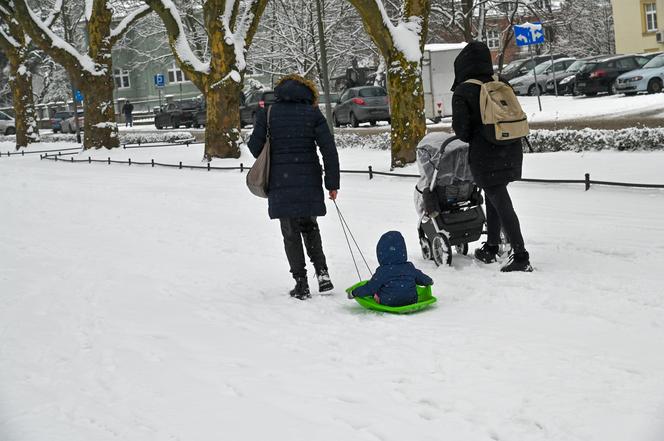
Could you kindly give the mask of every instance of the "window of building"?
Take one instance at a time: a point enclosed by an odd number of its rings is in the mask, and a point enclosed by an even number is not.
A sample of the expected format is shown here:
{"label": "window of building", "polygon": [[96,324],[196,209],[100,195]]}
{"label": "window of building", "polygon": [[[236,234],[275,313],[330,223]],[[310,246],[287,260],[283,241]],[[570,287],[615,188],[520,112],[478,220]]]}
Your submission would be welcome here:
{"label": "window of building", "polygon": [[129,88],[130,86],[130,74],[128,70],[122,69],[113,69],[113,75],[115,83],[116,88],[120,89]]}
{"label": "window of building", "polygon": [[487,35],[486,42],[487,40],[487,45],[491,50],[495,50],[500,48],[500,34],[498,31],[494,30],[489,30],[487,31]]}
{"label": "window of building", "polygon": [[643,5],[644,7],[645,22],[646,28],[646,32],[656,32],[658,29],[657,23],[657,19],[656,4],[654,3],[646,3]]}
{"label": "window of building", "polygon": [[182,71],[176,64],[175,61],[170,68],[168,70],[168,79],[169,83],[181,83],[187,81]]}

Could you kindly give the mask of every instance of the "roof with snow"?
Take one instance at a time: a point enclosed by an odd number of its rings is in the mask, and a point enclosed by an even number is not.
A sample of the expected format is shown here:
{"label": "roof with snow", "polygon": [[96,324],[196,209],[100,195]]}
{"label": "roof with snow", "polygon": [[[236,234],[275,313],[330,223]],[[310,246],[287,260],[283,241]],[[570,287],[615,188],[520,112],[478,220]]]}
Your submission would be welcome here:
{"label": "roof with snow", "polygon": [[440,51],[444,51],[464,48],[468,44],[465,42],[460,43],[447,43],[429,44],[425,44],[424,49],[432,52]]}

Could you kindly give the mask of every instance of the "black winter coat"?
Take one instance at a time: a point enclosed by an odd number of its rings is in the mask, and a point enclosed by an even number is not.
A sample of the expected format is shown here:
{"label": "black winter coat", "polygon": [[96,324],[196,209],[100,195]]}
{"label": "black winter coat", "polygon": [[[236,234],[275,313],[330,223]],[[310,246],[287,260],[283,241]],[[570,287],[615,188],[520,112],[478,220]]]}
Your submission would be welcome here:
{"label": "black winter coat", "polygon": [[[268,197],[268,210],[270,219],[325,216],[326,212],[325,199],[323,188],[322,170],[316,148],[318,143],[325,168],[325,189],[336,190],[340,188],[339,162],[335,142],[324,117],[315,102],[314,92],[306,85],[290,78],[275,88],[276,101],[272,106],[270,114],[271,158]],[[266,111],[257,112],[256,123],[248,144],[250,150],[254,157],[258,157],[263,148],[267,135]]]}
{"label": "black winter coat", "polygon": [[493,73],[490,51],[484,43],[476,42],[471,42],[460,52],[455,61],[455,81],[453,87],[453,128],[456,135],[463,141],[469,143],[469,162],[473,176],[477,185],[483,188],[506,184],[510,182],[521,178],[523,156],[521,140],[505,145],[496,145],[489,142],[482,133],[483,126],[481,118],[479,101],[480,93],[480,86],[463,82],[469,79],[475,79],[485,82],[491,81]]}

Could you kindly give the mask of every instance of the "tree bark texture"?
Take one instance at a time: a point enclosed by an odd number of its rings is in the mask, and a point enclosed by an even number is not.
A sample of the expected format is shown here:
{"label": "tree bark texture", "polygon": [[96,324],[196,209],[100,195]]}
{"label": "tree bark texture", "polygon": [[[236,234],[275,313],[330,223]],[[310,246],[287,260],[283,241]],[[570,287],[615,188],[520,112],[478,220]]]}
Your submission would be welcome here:
{"label": "tree bark texture", "polygon": [[139,20],[150,12],[148,8],[134,16],[132,21],[120,32],[112,35],[113,12],[109,0],[94,0],[90,19],[87,24],[88,51],[87,58],[73,48],[67,50],[54,42],[55,36],[44,30],[43,23],[39,25],[31,15],[26,0],[13,0],[17,18],[25,32],[32,38],[35,44],[65,68],[75,84],[77,84],[83,95],[85,117],[84,126],[84,148],[115,148],[119,146],[118,133],[114,110],[113,91],[112,49],[133,22]]}
{"label": "tree bark texture", "polygon": [[0,34],[0,49],[3,50],[9,61],[10,73],[9,81],[12,94],[15,117],[16,141],[16,149],[24,148],[30,143],[39,142],[40,138],[37,124],[32,85],[32,74],[28,68],[27,62],[29,50],[24,31],[18,22],[13,17],[9,17],[0,12],[0,18],[5,23],[8,34]]}
{"label": "tree bark texture", "polygon": [[[362,18],[365,29],[382,54],[387,64],[387,81],[390,100],[391,122],[391,167],[401,167],[416,160],[416,146],[426,133],[426,122],[424,110],[424,95],[421,77],[421,60],[415,61],[408,60],[403,52],[399,50],[393,36],[384,20],[375,0],[348,0],[357,10]],[[420,17],[421,30],[419,37],[420,51],[423,51],[428,29],[428,19],[431,8],[431,0],[403,0],[403,14],[405,18]]]}
{"label": "tree bark texture", "polygon": [[[180,68],[205,96],[207,109],[206,116],[205,156],[209,161],[213,158],[237,158],[241,155],[239,146],[242,141],[240,134],[240,118],[239,114],[240,96],[245,67],[239,63],[235,50],[234,42],[228,36],[221,20],[228,0],[208,0],[203,4],[204,25],[208,38],[210,50],[209,70],[202,71],[192,64],[192,60],[182,56],[179,42],[184,36],[173,11],[160,0],[143,0],[160,16],[166,28],[171,48]],[[244,49],[248,50],[268,0],[255,0],[251,5],[251,20],[248,24],[244,38]],[[231,27],[237,26],[240,2],[236,2],[229,21]]]}

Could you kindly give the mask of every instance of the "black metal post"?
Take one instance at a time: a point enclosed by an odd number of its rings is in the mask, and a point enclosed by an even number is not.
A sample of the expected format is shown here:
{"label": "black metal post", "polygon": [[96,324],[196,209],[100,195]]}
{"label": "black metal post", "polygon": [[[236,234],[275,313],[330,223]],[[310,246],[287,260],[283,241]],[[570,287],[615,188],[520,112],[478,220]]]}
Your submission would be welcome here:
{"label": "black metal post", "polygon": [[131,158],[128,158],[128,165],[131,166]]}
{"label": "black metal post", "polygon": [[369,174],[369,178],[370,180],[373,179],[373,172],[372,167],[370,164],[368,167]]}
{"label": "black metal post", "polygon": [[585,175],[585,191],[588,191],[590,188],[590,175],[591,174],[587,173]]}
{"label": "black metal post", "polygon": [[154,163],[154,159],[151,159],[151,165],[153,168],[155,164]]}
{"label": "black metal post", "polygon": [[179,164],[179,169],[182,169],[182,161],[180,161]]}

